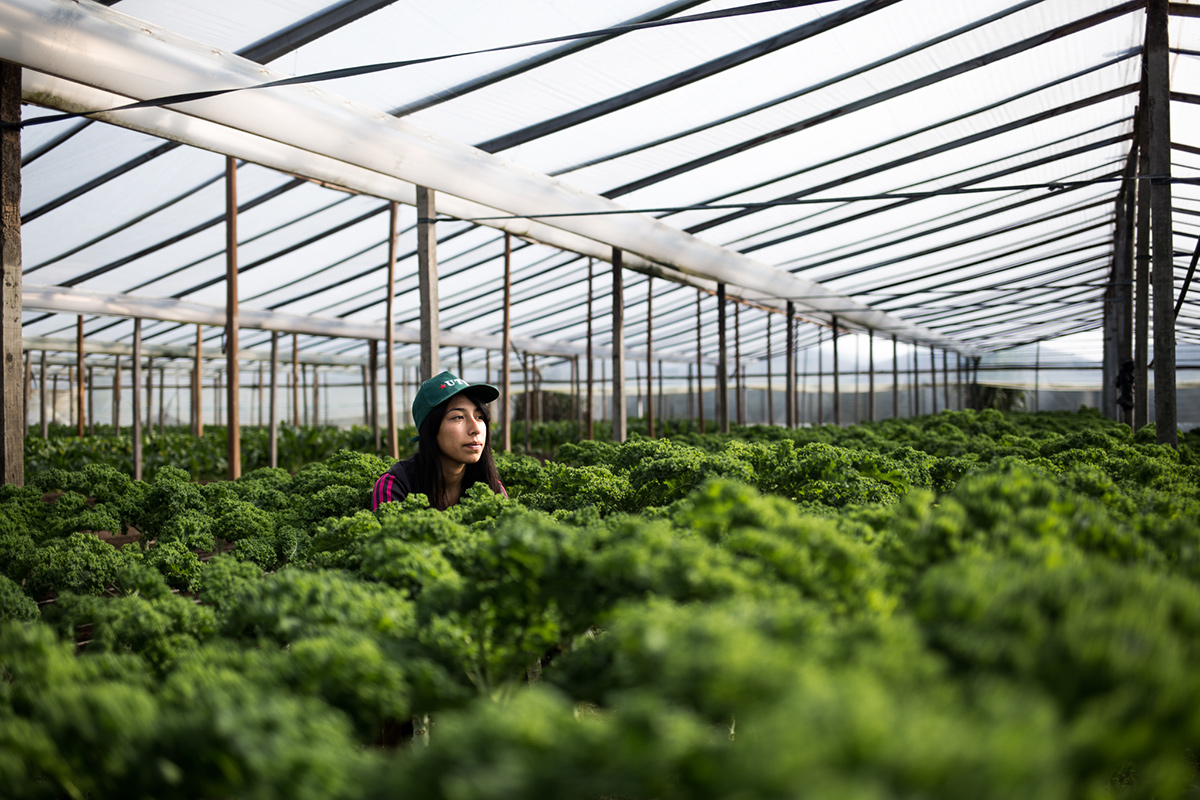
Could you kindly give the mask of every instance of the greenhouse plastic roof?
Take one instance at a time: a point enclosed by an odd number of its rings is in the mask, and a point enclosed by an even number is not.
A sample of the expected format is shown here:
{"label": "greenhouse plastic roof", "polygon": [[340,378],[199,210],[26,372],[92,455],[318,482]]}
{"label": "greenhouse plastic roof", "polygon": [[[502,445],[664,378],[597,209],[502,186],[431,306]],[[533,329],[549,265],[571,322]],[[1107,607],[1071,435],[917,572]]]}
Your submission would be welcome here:
{"label": "greenhouse plastic roof", "polygon": [[[674,230],[714,252],[741,258],[801,278],[843,298],[843,320],[865,307],[909,326],[876,331],[976,354],[1099,332],[1113,257],[1116,200],[1133,138],[1145,24],[1143,3],[1112,0],[881,0],[793,3],[787,8],[688,20],[746,3],[687,0],[366,2],[120,0],[107,9],[55,0],[0,0],[0,14],[30,23],[9,26],[0,56],[80,47],[64,17],[83,12],[156,43],[185,36],[216,62],[238,64],[226,51],[263,64],[262,80],[398,61],[419,62],[292,88],[254,89],[148,112],[200,126],[206,118],[254,132],[292,124],[269,111],[287,91],[399,117],[413,140],[477,147],[447,185],[487,183],[493,173],[558,192],[503,198],[439,196],[438,241],[442,330],[491,337],[500,334],[505,234],[494,225],[526,226],[530,236],[512,239],[514,338],[581,344],[585,337],[589,262],[595,275],[596,343],[610,345],[611,268],[597,259],[548,245],[535,231],[563,228],[567,248],[590,230]],[[129,64],[94,48],[87,80],[51,81],[27,68],[25,86],[26,105],[23,131],[23,256],[25,285],[217,306],[225,304],[224,155],[135,130],[138,111],[59,119],[58,109],[96,110],[181,92],[168,73],[135,76],[158,92],[121,94]],[[268,144],[331,130],[323,167],[348,177],[321,183],[247,161],[238,166],[239,293],[245,309],[371,325],[384,319],[389,197],[338,188],[422,168],[406,149],[378,151],[396,167],[363,167],[348,128],[343,142],[314,99],[308,118]],[[1170,25],[1173,210],[1176,295],[1183,289],[1200,237],[1200,4],[1172,3]],[[634,352],[646,345],[647,292],[653,291],[655,353],[694,358],[698,317],[704,357],[717,355],[716,301],[697,272],[688,285],[626,273],[626,345]],[[783,320],[747,276],[739,328],[743,358],[783,348]],[[415,208],[400,206],[396,323],[415,327],[418,318]],[[75,316],[26,309],[25,337],[74,337]],[[1200,344],[1200,292],[1192,285],[1176,322],[1180,347]],[[147,344],[182,345],[194,341],[194,326],[155,320],[142,328]],[[88,315],[87,339],[128,342],[134,326],[127,318]],[[364,341],[305,334],[298,341],[309,354],[362,355]],[[788,294],[806,319],[826,323],[837,308],[811,309],[814,296]],[[243,330],[240,347],[261,349],[270,334]],[[802,347],[830,334],[812,323],[797,335]],[[603,207],[638,213],[585,216],[578,209]],[[449,208],[480,209],[467,221],[447,217]],[[688,268],[651,256],[670,276]],[[407,344],[397,354],[414,359],[418,346]]]}

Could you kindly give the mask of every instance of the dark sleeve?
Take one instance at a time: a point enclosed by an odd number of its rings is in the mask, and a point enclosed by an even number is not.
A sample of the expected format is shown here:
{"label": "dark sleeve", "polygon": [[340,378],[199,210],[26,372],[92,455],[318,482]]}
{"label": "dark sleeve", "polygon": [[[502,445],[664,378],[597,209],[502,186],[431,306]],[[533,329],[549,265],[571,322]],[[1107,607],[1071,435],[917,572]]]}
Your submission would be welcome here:
{"label": "dark sleeve", "polygon": [[408,494],[412,492],[415,481],[415,464],[410,460],[399,462],[390,470],[382,475],[376,482],[373,490],[371,507],[372,511],[378,510],[379,506],[387,502],[395,502],[403,500]]}

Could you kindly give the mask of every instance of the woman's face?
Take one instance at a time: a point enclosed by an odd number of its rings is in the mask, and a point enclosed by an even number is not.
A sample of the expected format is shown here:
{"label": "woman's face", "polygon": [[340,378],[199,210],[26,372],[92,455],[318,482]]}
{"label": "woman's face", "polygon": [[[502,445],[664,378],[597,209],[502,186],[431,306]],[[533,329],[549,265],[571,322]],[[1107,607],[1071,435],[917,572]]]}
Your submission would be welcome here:
{"label": "woman's face", "polygon": [[466,465],[478,462],[483,452],[487,437],[487,426],[483,410],[470,398],[462,393],[451,398],[440,425],[437,437],[437,444],[443,458]]}

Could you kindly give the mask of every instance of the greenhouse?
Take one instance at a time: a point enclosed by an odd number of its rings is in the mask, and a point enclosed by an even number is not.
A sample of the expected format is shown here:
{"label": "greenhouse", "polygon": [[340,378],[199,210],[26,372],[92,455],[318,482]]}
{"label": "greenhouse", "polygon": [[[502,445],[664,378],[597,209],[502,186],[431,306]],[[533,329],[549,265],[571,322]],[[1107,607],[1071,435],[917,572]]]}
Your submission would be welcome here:
{"label": "greenhouse", "polygon": [[[1200,2],[1159,0],[792,0],[442,0],[0,0],[0,251],[3,257],[3,481],[0,490],[0,796],[18,798],[452,798],[1200,797]],[[442,371],[488,389],[475,398],[486,479],[378,490],[430,445],[419,387]]]}

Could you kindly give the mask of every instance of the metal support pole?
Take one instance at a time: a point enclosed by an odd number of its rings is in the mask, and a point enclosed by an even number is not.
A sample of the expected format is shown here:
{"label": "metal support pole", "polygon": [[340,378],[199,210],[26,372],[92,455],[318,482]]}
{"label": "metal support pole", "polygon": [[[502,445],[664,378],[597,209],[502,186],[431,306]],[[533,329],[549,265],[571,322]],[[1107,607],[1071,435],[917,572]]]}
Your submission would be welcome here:
{"label": "metal support pole", "polygon": [[399,450],[396,401],[395,396],[395,327],[394,316],[398,205],[394,200],[389,207],[388,257],[386,276],[386,294],[385,323],[386,334],[385,347],[385,370],[387,390],[387,412],[388,452],[392,459],[399,459]]}
{"label": "metal support pole", "polygon": [[613,392],[613,421],[612,428],[614,441],[621,443],[627,439],[627,414],[625,390],[626,372],[624,330],[623,320],[624,314],[622,252],[619,248],[612,248],[612,303]]}
{"label": "metal support pole", "polygon": [[740,303],[734,302],[734,342],[735,356],[734,360],[735,376],[736,419],[739,425],[745,425],[744,402],[744,391],[743,368],[740,347]]}
{"label": "metal support pole", "polygon": [[647,276],[647,352],[646,363],[647,367],[646,400],[647,435],[651,438],[655,438],[655,417],[653,381],[653,276]]}
{"label": "metal support pole", "polygon": [[938,389],[937,384],[936,355],[933,345],[929,346],[930,360],[930,368],[932,392],[931,395],[931,414],[937,414],[937,393]]}
{"label": "metal support pole", "polygon": [[511,234],[505,232],[503,308],[502,361],[501,365],[502,377],[502,392],[500,400],[501,422],[503,429],[502,450],[511,451],[512,445],[511,433],[513,409],[511,399],[511,289]]}
{"label": "metal support pole", "polygon": [[372,427],[374,435],[374,453],[380,453],[382,449],[381,430],[379,416],[378,389],[378,340],[371,340],[369,352],[368,381],[369,400],[368,419],[368,424]]}
{"label": "metal support pole", "polygon": [[[26,423],[22,416],[24,393],[22,360],[22,256],[20,211],[21,201],[21,130],[17,127],[0,128],[0,273],[0,376],[1,403],[0,436],[3,440],[0,450],[2,480],[5,485],[24,486],[24,438]],[[22,81],[20,65],[0,61],[0,122],[14,125],[21,120]]]}
{"label": "metal support pole", "polygon": [[873,330],[868,329],[868,417],[869,421],[873,422],[877,421],[875,378],[874,345],[874,339]]}
{"label": "metal support pole", "polygon": [[435,219],[436,215],[434,191],[425,187],[416,186],[417,214],[417,246],[420,306],[421,354],[421,381],[428,380],[440,372],[439,359],[440,338],[439,333],[439,303]]}
{"label": "metal support pole", "polygon": [[766,316],[766,349],[767,353],[766,360],[767,386],[767,425],[775,425],[773,389],[772,354],[771,341],[771,330],[773,318],[772,314],[768,312]]}
{"label": "metal support pole", "polygon": [[892,396],[893,404],[893,412],[892,417],[897,420],[900,416],[899,407],[900,386],[899,381],[898,354],[897,336],[893,333],[892,338],[892,366],[893,388]]}
{"label": "metal support pole", "polygon": [[141,398],[141,385],[142,319],[135,318],[134,323],[131,377],[132,401],[132,421],[131,425],[132,443],[133,478],[140,481],[143,477],[142,417]]}
{"label": "metal support pole", "polygon": [[530,354],[527,350],[523,355],[524,432],[523,439],[524,451],[527,456],[531,450],[531,435],[533,400],[532,394]]}
{"label": "metal support pole", "polygon": [[702,333],[701,308],[702,290],[697,289],[696,306],[696,380],[697,406],[700,434],[705,433],[704,393],[703,387],[702,362]]}
{"label": "metal support pole", "polygon": [[241,475],[239,341],[239,296],[238,287],[237,200],[236,159],[227,155],[226,162],[226,362],[228,412],[226,426],[228,480],[237,480]]}
{"label": "metal support pole", "polygon": [[948,352],[943,349],[943,384],[944,410],[950,410],[950,390],[949,383],[948,360]]}
{"label": "metal support pole", "polygon": [[586,355],[587,365],[586,415],[586,438],[591,441],[594,437],[594,368],[593,345],[593,259],[588,258],[587,310],[587,351]]}
{"label": "metal support pole", "polygon": [[1168,28],[1169,0],[1148,0],[1146,38],[1144,59],[1148,90],[1150,180],[1153,275],[1155,426],[1157,443],[1178,448],[1178,423],[1176,401],[1176,344],[1175,340],[1173,238],[1172,224],[1169,56]]}
{"label": "metal support pole", "polygon": [[718,429],[720,433],[729,433],[730,428],[728,394],[728,388],[726,314],[726,288],[724,283],[718,283],[718,310],[719,348],[717,369],[716,406]]}
{"label": "metal support pole", "polygon": [[82,439],[84,435],[85,382],[84,375],[84,344],[83,315],[77,315],[77,336],[76,365],[79,379],[77,383],[77,406],[78,410],[77,429],[77,436]]}
{"label": "metal support pole", "polygon": [[95,420],[96,416],[95,405],[95,386],[94,367],[88,365],[87,384],[88,429],[88,436],[94,435],[95,431]]}
{"label": "metal support pole", "polygon": [[795,428],[797,424],[795,338],[794,301],[787,301],[785,334],[786,338],[786,371],[785,386],[786,390],[785,405],[786,424],[788,428]]}
{"label": "metal support pole", "polygon": [[202,326],[198,324],[196,328],[196,348],[193,375],[192,409],[193,413],[193,433],[198,438],[203,437],[202,386],[202,377],[203,371],[202,360],[203,338]]}
{"label": "metal support pole", "polygon": [[823,380],[824,378],[822,340],[823,332],[818,328],[817,351],[818,381],[817,392],[815,400],[816,404],[816,419],[818,425],[824,425],[824,387]]}
{"label": "metal support pole", "polygon": [[48,438],[48,430],[49,420],[47,414],[47,356],[46,351],[42,350],[40,358],[40,370],[39,391],[40,413],[40,434],[43,439]]}
{"label": "metal support pole", "polygon": [[119,435],[120,431],[120,418],[121,396],[122,389],[121,384],[121,361],[120,356],[116,356],[115,359],[113,384],[113,421],[114,433]]}
{"label": "metal support pole", "polygon": [[[273,468],[278,467],[278,343],[279,335],[278,331],[272,331],[271,337],[270,362],[271,366],[269,400],[270,407],[269,416],[269,439],[268,446],[269,466]],[[376,450],[378,451],[378,442]]]}
{"label": "metal support pole", "polygon": [[154,384],[153,357],[147,357],[146,380],[146,417],[145,428],[151,433],[153,433],[153,398]]}
{"label": "metal support pole", "polygon": [[832,356],[833,392],[833,406],[834,424],[839,426],[842,424],[839,381],[840,377],[840,368],[838,350],[839,330],[836,316],[832,316],[832,338],[833,352]]}

